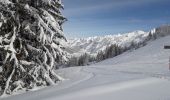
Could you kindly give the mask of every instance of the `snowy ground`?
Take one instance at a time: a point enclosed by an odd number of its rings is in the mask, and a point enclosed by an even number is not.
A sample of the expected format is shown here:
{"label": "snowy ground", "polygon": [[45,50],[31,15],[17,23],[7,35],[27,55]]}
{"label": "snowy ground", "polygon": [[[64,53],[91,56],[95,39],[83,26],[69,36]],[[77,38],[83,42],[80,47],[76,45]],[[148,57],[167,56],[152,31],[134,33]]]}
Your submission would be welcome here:
{"label": "snowy ground", "polygon": [[170,72],[168,68],[168,59],[170,55],[170,50],[164,50],[163,47],[166,43],[170,45],[170,36],[165,37],[155,41],[151,42],[146,46],[132,52],[127,52],[117,57],[110,59],[104,61],[90,66],[80,67],[67,68],[56,71],[67,80],[64,81],[58,84],[59,85],[49,87],[36,91],[32,92],[28,92],[24,94],[17,95],[6,98],[1,98],[0,100],[58,100],[170,100]]}

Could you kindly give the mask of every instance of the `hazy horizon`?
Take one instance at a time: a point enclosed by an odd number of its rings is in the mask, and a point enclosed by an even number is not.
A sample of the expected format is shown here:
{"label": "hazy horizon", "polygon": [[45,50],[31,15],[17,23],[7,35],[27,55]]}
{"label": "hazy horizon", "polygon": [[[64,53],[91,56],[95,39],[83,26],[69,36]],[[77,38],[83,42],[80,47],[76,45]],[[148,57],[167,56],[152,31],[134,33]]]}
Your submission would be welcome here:
{"label": "hazy horizon", "polygon": [[80,38],[81,37],[100,36],[111,34],[124,33],[131,32],[137,30],[149,31],[149,30],[161,25],[170,23],[170,5],[169,7],[170,1],[168,0],[103,0],[88,0],[84,1],[80,0],[63,0],[63,2],[65,6],[65,8],[63,12],[68,21],[64,23],[64,30],[66,37],[72,38],[76,37]]}

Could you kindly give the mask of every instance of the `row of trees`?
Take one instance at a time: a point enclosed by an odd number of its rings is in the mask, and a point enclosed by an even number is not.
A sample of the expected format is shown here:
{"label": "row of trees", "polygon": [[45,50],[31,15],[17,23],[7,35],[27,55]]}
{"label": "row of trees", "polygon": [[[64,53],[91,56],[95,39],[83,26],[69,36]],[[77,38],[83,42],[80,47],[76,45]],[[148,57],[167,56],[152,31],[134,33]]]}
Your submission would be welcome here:
{"label": "row of trees", "polygon": [[108,58],[111,58],[121,54],[123,51],[124,53],[124,49],[121,47],[115,44],[110,46],[109,46],[103,51],[98,52],[96,56],[88,54],[89,53],[85,53],[79,56],[75,56],[71,57],[68,63],[67,62],[67,66],[84,66],[89,64],[93,62],[98,62]]}
{"label": "row of trees", "polygon": [[91,60],[92,58],[92,56],[86,53],[85,53],[79,56],[72,56],[68,62],[66,66],[68,67],[73,66],[84,66],[90,64],[88,63],[96,60]]}
{"label": "row of trees", "polygon": [[97,62],[110,58],[112,58],[121,54],[124,52],[128,51],[129,50],[137,49],[146,45],[148,41],[157,39],[158,38],[158,34],[156,32],[154,33],[150,32],[147,37],[146,37],[144,41],[137,43],[133,41],[132,41],[128,47],[122,47],[116,44],[113,44],[109,46],[104,50],[103,51],[99,51],[96,56],[95,56],[85,53],[79,56],[75,56],[71,57],[68,63],[67,62],[67,66],[82,66],[87,65],[93,62]]}
{"label": "row of trees", "polygon": [[112,45],[108,47],[103,51],[98,52],[97,56],[96,57],[96,61],[100,61],[105,60],[105,59],[114,57],[119,55],[125,50],[123,48],[115,44]]}

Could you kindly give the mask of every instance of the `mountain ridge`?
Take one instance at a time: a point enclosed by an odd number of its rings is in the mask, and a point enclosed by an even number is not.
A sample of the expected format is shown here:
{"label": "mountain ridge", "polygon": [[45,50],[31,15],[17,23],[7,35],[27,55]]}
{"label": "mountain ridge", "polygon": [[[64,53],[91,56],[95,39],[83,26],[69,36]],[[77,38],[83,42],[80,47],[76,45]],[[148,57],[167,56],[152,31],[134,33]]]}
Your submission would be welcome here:
{"label": "mountain ridge", "polygon": [[[138,31],[135,31],[127,33],[114,35],[98,36],[91,37],[85,38],[77,38],[68,40],[68,44],[70,48],[71,49],[73,50],[72,53],[75,54],[88,53],[94,55],[96,55],[99,51],[103,51],[104,50],[109,46],[115,44],[116,44],[123,47],[128,46],[126,47],[130,46],[131,42],[139,43],[144,41],[149,34],[149,32],[145,32],[140,30],[136,30]],[[77,52],[78,51],[80,52]]]}

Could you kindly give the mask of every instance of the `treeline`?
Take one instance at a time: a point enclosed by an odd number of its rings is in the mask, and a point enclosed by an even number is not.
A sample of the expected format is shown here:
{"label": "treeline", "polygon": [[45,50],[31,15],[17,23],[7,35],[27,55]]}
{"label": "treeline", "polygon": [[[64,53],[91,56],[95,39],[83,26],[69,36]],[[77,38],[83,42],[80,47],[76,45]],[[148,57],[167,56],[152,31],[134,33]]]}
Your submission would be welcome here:
{"label": "treeline", "polygon": [[160,37],[166,36],[170,34],[170,26],[161,26],[163,27],[156,28],[154,32],[150,32],[146,38],[141,42],[135,43],[137,42],[132,41],[129,46],[122,47],[116,44],[113,44],[109,46],[104,50],[103,51],[99,51],[96,56],[88,54],[89,53],[85,53],[79,56],[75,56],[71,57],[66,66],[68,67],[73,66],[83,66],[88,65],[92,63],[99,62],[106,59],[115,57],[127,51],[129,51],[137,49],[146,45],[148,41],[155,40]]}
{"label": "treeline", "polygon": [[114,44],[110,46],[109,46],[103,51],[99,51],[96,57],[96,61],[98,62],[109,58],[112,58],[119,55],[124,52],[124,48],[121,47],[115,44]]}
{"label": "treeline", "polygon": [[137,43],[131,42],[131,45],[128,47],[122,47],[116,44],[111,45],[106,48],[105,50],[101,51],[98,52],[97,55],[93,56],[95,55],[91,55],[87,53],[85,53],[79,56],[72,56],[66,65],[66,67],[77,66],[83,66],[88,65],[92,63],[99,62],[106,59],[115,57],[119,55],[128,50],[136,49],[140,47],[145,45],[145,43]]}

